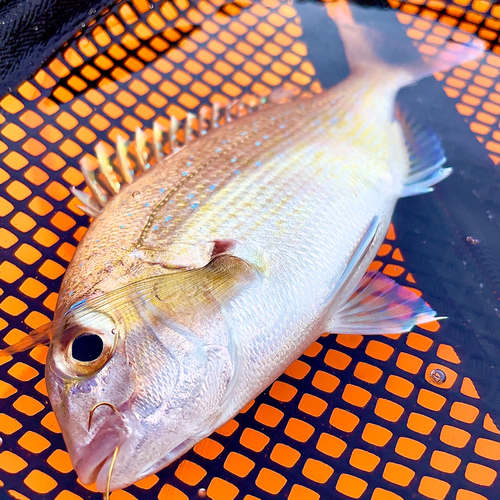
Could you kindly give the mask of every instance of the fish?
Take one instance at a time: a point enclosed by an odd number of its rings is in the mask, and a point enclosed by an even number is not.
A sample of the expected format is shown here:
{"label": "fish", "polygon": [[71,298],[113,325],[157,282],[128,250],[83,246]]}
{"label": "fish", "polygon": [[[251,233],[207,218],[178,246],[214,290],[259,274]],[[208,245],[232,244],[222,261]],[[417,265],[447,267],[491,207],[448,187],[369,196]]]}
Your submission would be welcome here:
{"label": "fish", "polygon": [[[86,174],[94,196],[78,194],[94,219],[77,249],[63,281],[53,321],[3,353],[8,354],[50,340],[46,369],[47,390],[76,472],[84,484],[94,483],[101,492],[125,487],[164,468],[233,417],[270,384],[323,333],[369,335],[408,332],[416,325],[436,319],[436,312],[416,294],[380,273],[367,270],[386,234],[396,202],[402,197],[428,193],[451,173],[436,133],[406,116],[394,105],[398,90],[429,75],[481,57],[485,46],[476,40],[464,45],[450,40],[425,59],[414,56],[405,41],[354,20],[352,12],[366,10],[338,2],[333,6],[351,74],[337,85],[315,96],[264,107],[200,135],[133,180],[129,166],[122,171],[123,183],[114,184],[109,161],[101,157],[101,171],[108,180],[106,193]],[[139,133],[135,147],[141,158],[145,148],[144,136]]]}

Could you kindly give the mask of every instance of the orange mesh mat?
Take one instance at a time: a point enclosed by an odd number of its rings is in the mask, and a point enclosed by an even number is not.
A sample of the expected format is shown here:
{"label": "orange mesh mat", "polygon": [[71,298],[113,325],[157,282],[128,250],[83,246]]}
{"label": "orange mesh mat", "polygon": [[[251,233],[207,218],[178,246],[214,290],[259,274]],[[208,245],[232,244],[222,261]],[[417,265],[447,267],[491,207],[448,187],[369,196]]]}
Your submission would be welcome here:
{"label": "orange mesh mat", "polygon": [[[118,134],[131,138],[137,126],[150,131],[154,118],[168,128],[170,115],[181,118],[204,103],[266,95],[288,81],[310,92],[321,91],[302,36],[301,21],[292,5],[274,0],[253,4],[223,4],[217,0],[158,2],[135,0],[117,4],[73,40],[43,69],[0,102],[0,336],[9,345],[52,317],[62,275],[89,223],[67,188],[83,183],[77,162],[102,139],[111,151]],[[233,420],[165,470],[111,496],[112,500],[185,500],[206,496],[214,500],[286,498],[293,500],[316,500],[320,498],[391,500],[426,498],[437,500],[495,500],[499,494],[500,432],[484,409],[471,379],[461,369],[461,359],[439,334],[439,325],[435,322],[406,336],[327,336],[316,342],[262,395]],[[47,347],[37,347],[0,365],[0,498],[73,500],[101,498],[93,489],[78,484],[47,397],[43,374]],[[409,34],[424,52],[447,38],[455,25],[491,41],[493,52],[481,60],[436,76],[494,162],[500,163],[500,56],[496,41],[500,27],[500,8],[484,0],[456,0],[452,3],[430,0],[394,5]],[[373,266],[418,292],[418,281],[398,247],[396,233],[392,226]],[[431,375],[436,368],[447,374],[445,383],[436,382]]]}

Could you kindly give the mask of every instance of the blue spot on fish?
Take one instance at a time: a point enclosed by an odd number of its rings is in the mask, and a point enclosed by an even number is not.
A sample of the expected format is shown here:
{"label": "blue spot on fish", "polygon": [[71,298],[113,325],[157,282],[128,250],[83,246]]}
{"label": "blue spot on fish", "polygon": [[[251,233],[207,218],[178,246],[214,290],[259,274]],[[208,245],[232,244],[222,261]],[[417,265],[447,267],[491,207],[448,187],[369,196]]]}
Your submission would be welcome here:
{"label": "blue spot on fish", "polygon": [[154,225],[152,229],[154,230],[158,230],[158,226],[155,225],[155,227]]}
{"label": "blue spot on fish", "polygon": [[256,143],[255,141],[255,146],[260,146],[261,144],[260,140],[259,142],[258,140]]}
{"label": "blue spot on fish", "polygon": [[219,153],[223,150],[221,148],[217,148],[215,151],[217,153]]}
{"label": "blue spot on fish", "polygon": [[258,167],[260,167],[262,164],[262,162],[260,161],[258,161],[254,164]]}
{"label": "blue spot on fish", "polygon": [[127,214],[128,217],[130,217],[134,214],[132,213]]}
{"label": "blue spot on fish", "polygon": [[192,162],[187,162],[186,166],[189,167],[192,165]]}
{"label": "blue spot on fish", "polygon": [[172,216],[168,216],[163,220],[166,222],[170,221],[172,218]]}
{"label": "blue spot on fish", "polygon": [[190,199],[194,197],[194,194],[189,194],[188,197],[188,199]]}
{"label": "blue spot on fish", "polygon": [[316,120],[315,123],[315,125],[318,125],[316,126],[320,125],[320,121],[318,120]]}
{"label": "blue spot on fish", "polygon": [[212,191],[214,191],[216,188],[216,186],[214,185],[212,185],[208,188]]}
{"label": "blue spot on fish", "polygon": [[182,176],[187,176],[188,174],[188,172],[184,172],[183,171]]}
{"label": "blue spot on fish", "polygon": [[164,193],[165,192],[165,188],[161,188],[160,191],[160,193]]}
{"label": "blue spot on fish", "polygon": [[282,123],[280,126],[280,129],[283,129],[285,127]]}
{"label": "blue spot on fish", "polygon": [[268,135],[264,135],[266,136],[262,136],[264,137],[262,138],[266,140],[270,138],[269,137]]}
{"label": "blue spot on fish", "polygon": [[124,225],[120,225],[120,229],[124,229],[126,227]]}
{"label": "blue spot on fish", "polygon": [[196,203],[192,205],[191,208],[196,209],[199,205],[200,204]]}
{"label": "blue spot on fish", "polygon": [[[84,304],[88,299],[84,299],[80,300],[75,303],[69,308],[68,313],[77,307]],[[72,291],[71,293],[73,293]]]}
{"label": "blue spot on fish", "polygon": [[239,170],[235,170],[234,173],[234,174],[238,174],[241,172]]}
{"label": "blue spot on fish", "polygon": [[243,136],[247,135],[247,132],[245,131],[241,133],[241,136]]}
{"label": "blue spot on fish", "polygon": [[150,203],[145,203],[144,205],[145,207],[149,207],[150,205]]}
{"label": "blue spot on fish", "polygon": [[237,158],[235,157],[231,159],[231,163],[232,161],[233,163],[237,161]]}

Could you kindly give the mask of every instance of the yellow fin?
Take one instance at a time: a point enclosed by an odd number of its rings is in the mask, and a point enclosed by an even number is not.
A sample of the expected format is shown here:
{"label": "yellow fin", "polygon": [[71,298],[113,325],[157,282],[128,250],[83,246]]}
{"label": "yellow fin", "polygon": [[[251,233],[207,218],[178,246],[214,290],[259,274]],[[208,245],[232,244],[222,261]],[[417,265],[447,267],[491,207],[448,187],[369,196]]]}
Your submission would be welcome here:
{"label": "yellow fin", "polygon": [[196,270],[171,274],[156,283],[154,287],[155,296],[162,302],[168,302],[179,301],[179,305],[186,307],[192,307],[204,301],[215,301],[221,304],[232,297],[236,289],[249,282],[254,273],[250,265],[240,258],[227,255],[223,255],[214,259],[204,267]]}
{"label": "yellow fin", "polygon": [[184,270],[135,282],[117,290],[88,300],[70,311],[78,321],[83,316],[91,315],[98,311],[107,313],[114,317],[121,316],[122,320],[131,325],[141,319],[147,323],[162,324],[174,329],[188,330],[199,337],[209,338],[216,335],[222,320],[222,307],[258,275],[252,266],[240,258],[228,255],[222,255],[215,258],[204,267],[192,270]]}

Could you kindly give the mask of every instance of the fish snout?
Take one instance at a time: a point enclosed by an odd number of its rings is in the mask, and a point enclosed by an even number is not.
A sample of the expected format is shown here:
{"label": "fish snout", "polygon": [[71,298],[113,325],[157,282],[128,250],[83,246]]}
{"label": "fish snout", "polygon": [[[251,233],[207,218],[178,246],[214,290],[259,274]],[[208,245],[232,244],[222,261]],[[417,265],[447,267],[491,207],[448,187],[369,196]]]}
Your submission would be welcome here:
{"label": "fish snout", "polygon": [[[90,430],[94,435],[86,445],[78,447],[76,443],[73,461],[75,470],[83,484],[90,484],[97,481],[97,488],[102,491],[106,486],[106,481],[111,464],[111,460],[116,448],[121,448],[130,438],[136,431],[135,419],[130,417],[129,412],[121,412],[119,411],[110,415],[105,420],[101,419],[102,423],[99,428],[98,423],[91,423]],[[117,459],[113,469],[116,473],[120,466],[120,453],[118,452]],[[103,482],[101,477],[104,477],[104,487],[101,483]],[[97,427],[96,433],[93,426]]]}

